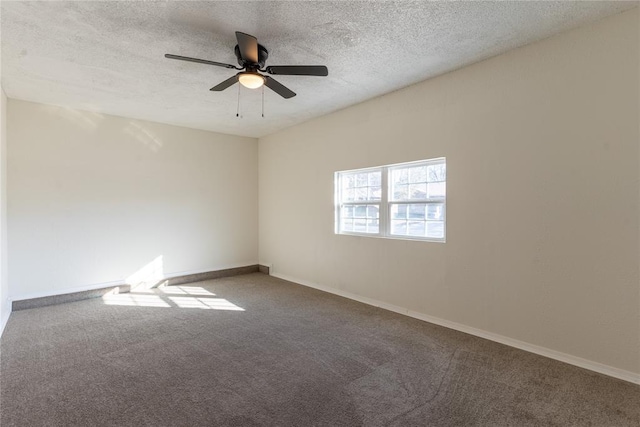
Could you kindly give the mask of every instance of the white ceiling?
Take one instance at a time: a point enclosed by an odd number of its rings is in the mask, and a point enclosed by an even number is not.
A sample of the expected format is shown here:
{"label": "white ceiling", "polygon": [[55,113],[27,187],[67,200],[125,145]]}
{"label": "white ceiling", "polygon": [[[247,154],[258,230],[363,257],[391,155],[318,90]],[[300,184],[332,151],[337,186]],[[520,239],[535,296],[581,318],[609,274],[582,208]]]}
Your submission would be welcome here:
{"label": "white ceiling", "polygon": [[[231,134],[258,137],[346,107],[569,29],[636,6],[637,2],[585,2],[581,1],[541,2],[495,2],[357,1],[157,2],[119,2],[71,1],[55,2],[1,1],[2,84],[8,97]],[[240,93],[241,118],[236,118],[238,84],[221,93],[208,90],[237,71],[208,65],[164,59],[163,54],[170,53],[234,64],[235,30],[251,34],[270,51],[267,65],[328,65],[329,77],[275,76],[298,95],[288,100],[265,88],[265,118],[261,117],[261,90],[242,89]]]}

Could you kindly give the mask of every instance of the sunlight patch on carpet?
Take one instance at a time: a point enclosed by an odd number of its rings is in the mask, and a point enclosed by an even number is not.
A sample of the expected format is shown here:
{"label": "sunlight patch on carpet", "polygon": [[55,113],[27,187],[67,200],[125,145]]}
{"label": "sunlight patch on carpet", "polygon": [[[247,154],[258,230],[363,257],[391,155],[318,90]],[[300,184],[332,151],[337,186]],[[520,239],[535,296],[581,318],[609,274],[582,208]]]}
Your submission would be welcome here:
{"label": "sunlight patch on carpet", "polygon": [[161,285],[158,289],[161,293],[176,295],[186,295],[209,296],[214,296],[216,295],[207,290],[201,287],[191,286],[173,286]]}
{"label": "sunlight patch on carpet", "polygon": [[119,287],[102,297],[103,302],[107,305],[134,306],[144,307],[181,308],[190,308],[235,311],[245,311],[244,309],[223,298],[213,298],[215,294],[201,287],[193,286],[168,286],[163,284],[159,288],[151,289],[139,288],[127,293],[119,293]]}
{"label": "sunlight patch on carpet", "polygon": [[162,300],[159,296],[151,295],[139,295],[127,293],[125,294],[107,294],[102,297],[105,304],[110,305],[131,306],[154,307],[164,307],[166,308],[171,307],[168,303]]}
{"label": "sunlight patch on carpet", "polygon": [[205,298],[183,297],[169,297],[169,299],[181,308],[190,308],[209,309],[220,310],[243,311],[245,310],[223,298]]}

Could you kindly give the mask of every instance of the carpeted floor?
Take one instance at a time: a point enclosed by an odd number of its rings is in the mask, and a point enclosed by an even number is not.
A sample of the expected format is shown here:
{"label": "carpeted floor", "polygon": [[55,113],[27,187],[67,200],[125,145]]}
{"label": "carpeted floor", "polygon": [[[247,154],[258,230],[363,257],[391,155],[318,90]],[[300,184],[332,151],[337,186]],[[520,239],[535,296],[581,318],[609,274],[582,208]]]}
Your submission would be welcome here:
{"label": "carpeted floor", "polygon": [[376,426],[640,426],[640,387],[539,356],[257,273],[185,285],[14,312],[1,340],[0,402],[1,426],[11,426]]}

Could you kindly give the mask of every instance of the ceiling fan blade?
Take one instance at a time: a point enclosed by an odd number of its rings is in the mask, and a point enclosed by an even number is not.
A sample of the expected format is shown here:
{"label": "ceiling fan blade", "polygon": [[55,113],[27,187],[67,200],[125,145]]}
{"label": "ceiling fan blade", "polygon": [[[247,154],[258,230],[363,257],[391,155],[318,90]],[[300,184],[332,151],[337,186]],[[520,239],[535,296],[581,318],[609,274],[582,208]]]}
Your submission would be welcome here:
{"label": "ceiling fan blade", "polygon": [[237,74],[211,88],[210,91],[222,91],[226,89],[234,84],[238,81],[238,74]]}
{"label": "ceiling fan blade", "polygon": [[193,62],[211,65],[235,69],[240,69],[233,65],[212,61],[195,58],[181,56],[177,55],[169,54],[165,54],[165,58],[180,60]]}
{"label": "ceiling fan blade", "polygon": [[254,63],[258,63],[258,45],[256,37],[240,32],[236,31],[236,36],[238,43],[238,45],[242,59]]}
{"label": "ceiling fan blade", "polygon": [[315,66],[295,65],[292,66],[268,66],[265,71],[270,74],[277,75],[297,75],[320,76],[328,76],[328,70],[326,66]]}
{"label": "ceiling fan blade", "polygon": [[272,90],[286,99],[292,98],[292,97],[296,96],[296,93],[292,91],[274,79],[268,76],[264,76],[265,80],[264,84]]}

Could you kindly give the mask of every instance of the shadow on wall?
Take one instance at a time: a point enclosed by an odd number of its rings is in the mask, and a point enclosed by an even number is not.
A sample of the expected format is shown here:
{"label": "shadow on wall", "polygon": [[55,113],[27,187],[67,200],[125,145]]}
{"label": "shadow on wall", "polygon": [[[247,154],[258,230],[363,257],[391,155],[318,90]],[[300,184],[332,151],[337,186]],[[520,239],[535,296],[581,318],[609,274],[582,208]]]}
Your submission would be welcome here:
{"label": "shadow on wall", "polygon": [[216,298],[215,294],[201,287],[195,286],[169,286],[163,271],[163,257],[162,254],[127,278],[125,282],[132,287],[129,293],[120,294],[117,289],[101,297],[105,304],[110,305],[168,308],[191,308],[236,311],[244,311],[244,309],[222,298]]}

